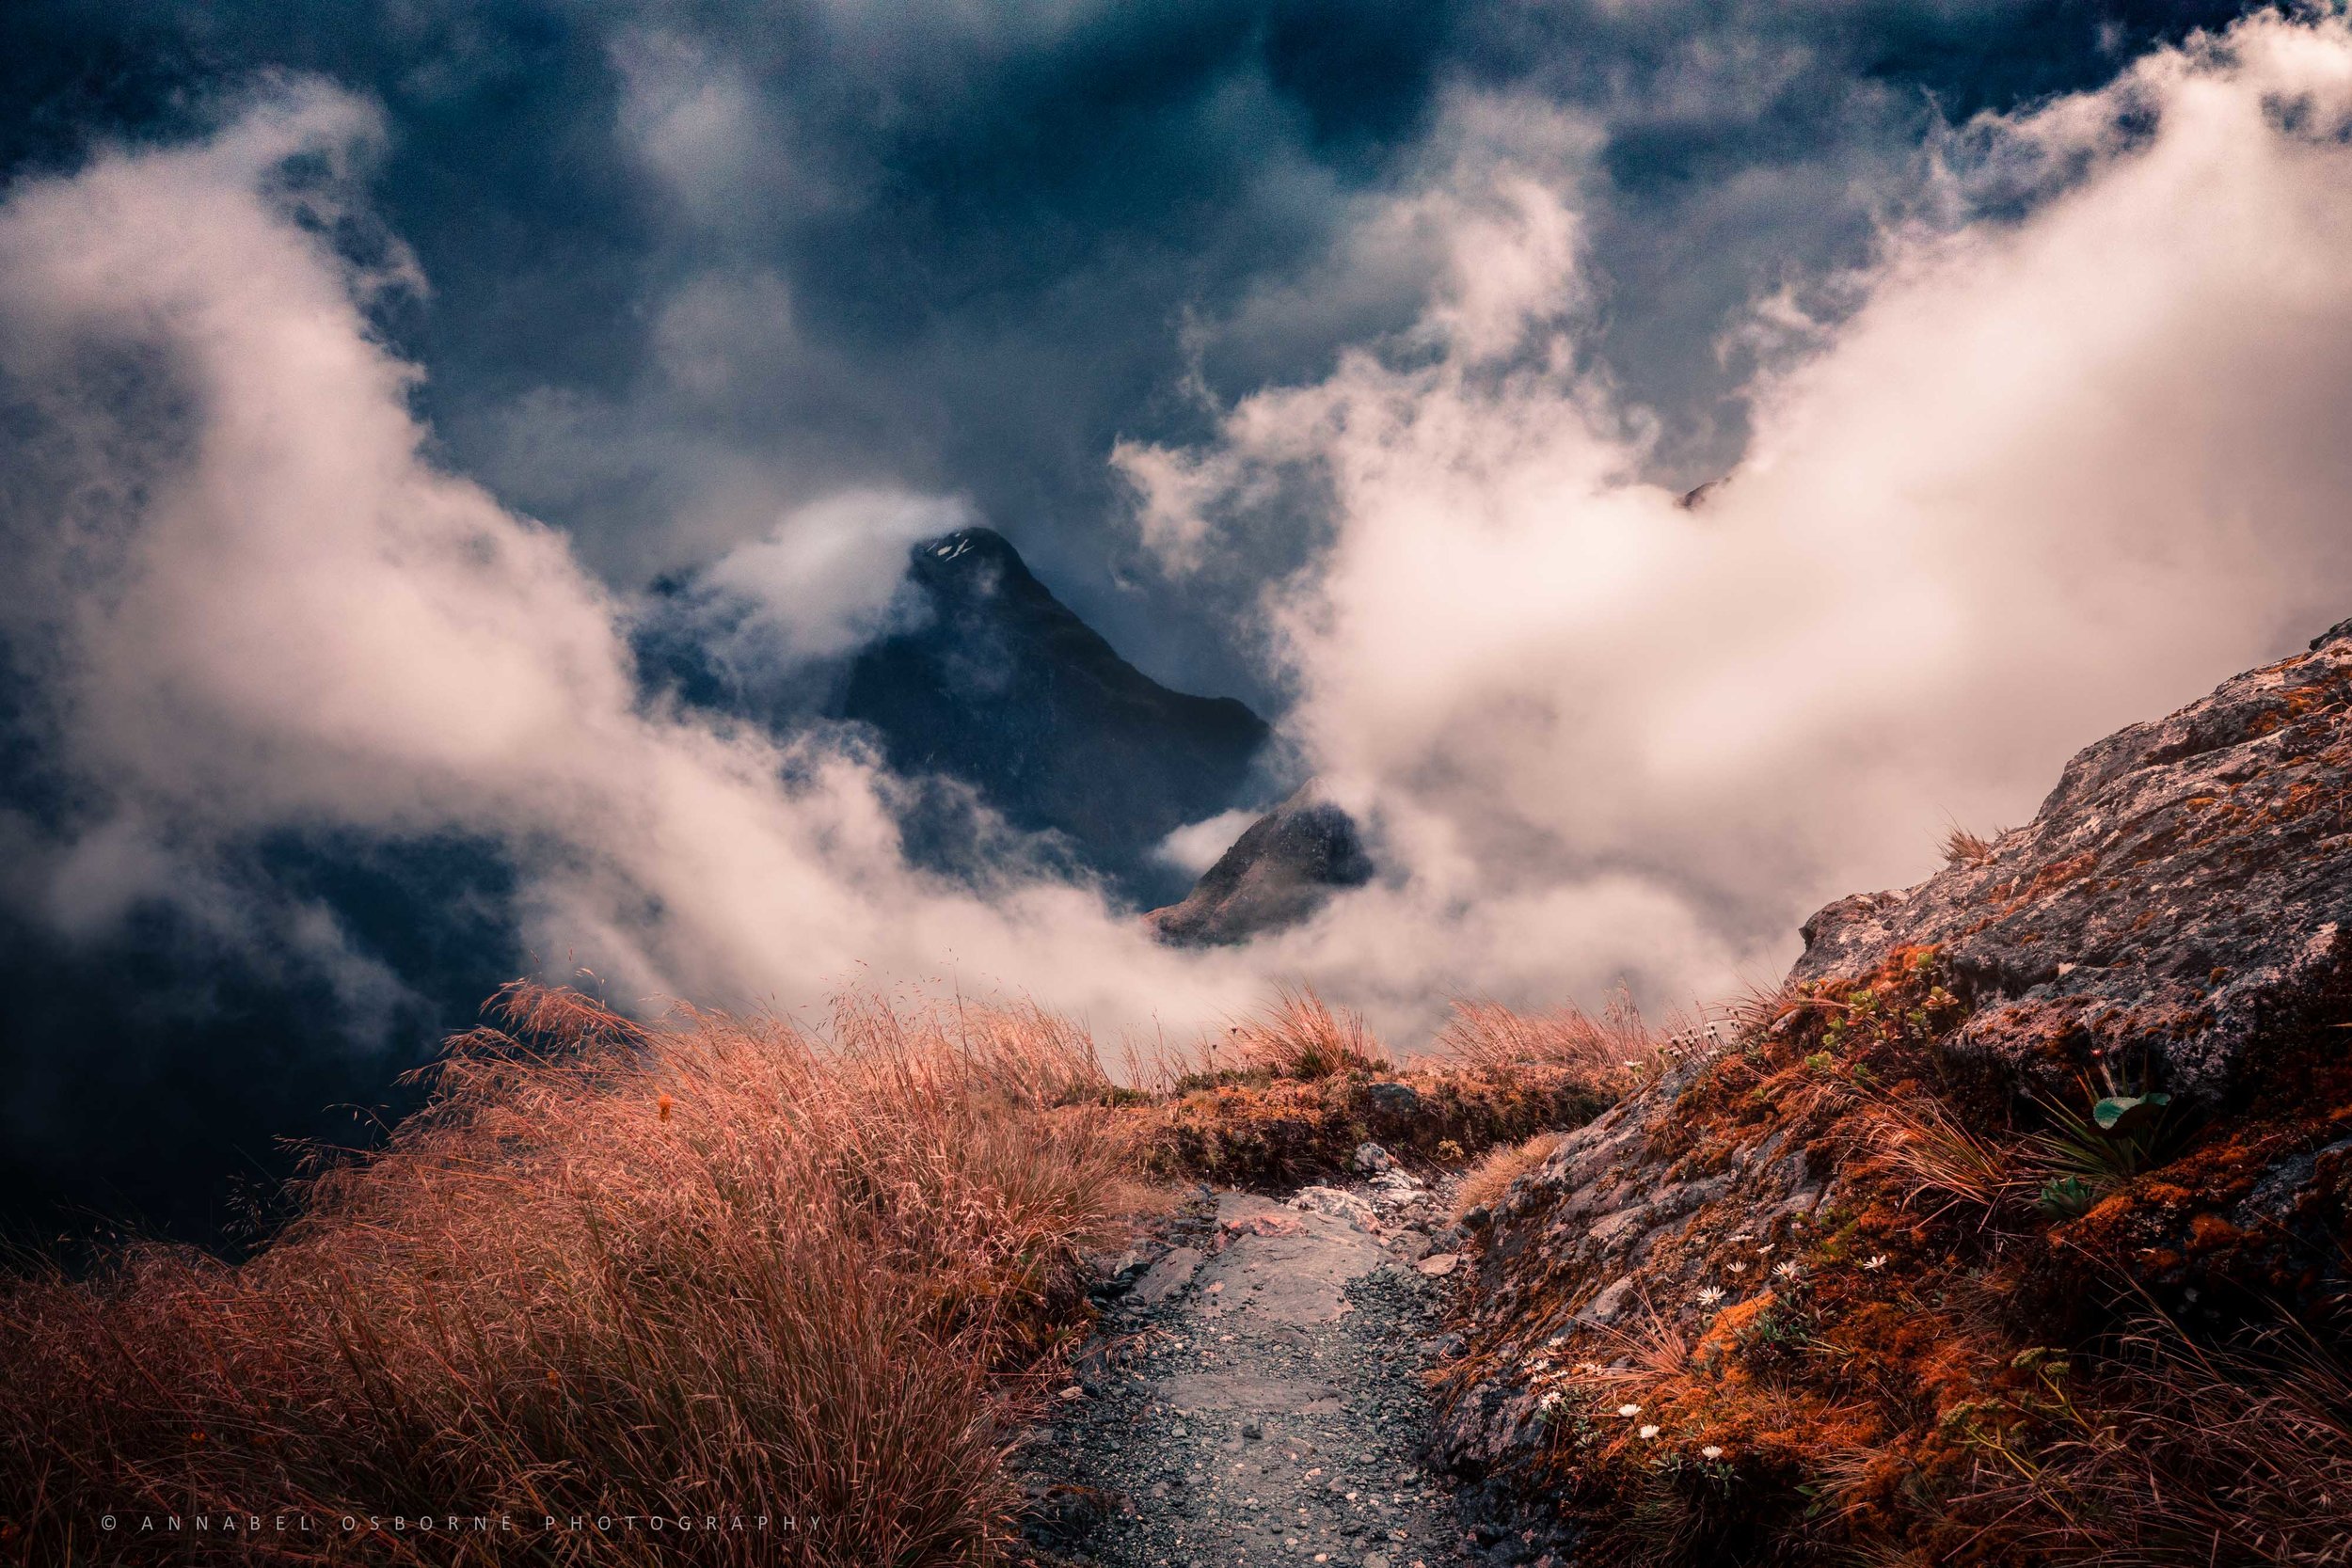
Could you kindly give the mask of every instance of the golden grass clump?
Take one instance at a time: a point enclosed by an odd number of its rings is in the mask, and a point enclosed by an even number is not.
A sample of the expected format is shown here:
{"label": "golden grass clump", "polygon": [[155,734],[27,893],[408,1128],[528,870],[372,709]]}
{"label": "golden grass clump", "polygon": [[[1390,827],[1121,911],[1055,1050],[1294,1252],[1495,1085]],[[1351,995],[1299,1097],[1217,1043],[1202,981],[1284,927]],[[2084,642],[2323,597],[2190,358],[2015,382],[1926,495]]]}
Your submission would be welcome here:
{"label": "golden grass clump", "polygon": [[1229,1042],[1242,1069],[1262,1071],[1276,1077],[1308,1082],[1348,1073],[1373,1074],[1390,1069],[1391,1062],[1359,1013],[1330,1006],[1310,988],[1281,988],[1274,1003],[1233,1027]]}
{"label": "golden grass clump", "polygon": [[1973,868],[1987,864],[1995,857],[1998,833],[1990,838],[1976,833],[1954,824],[1948,830],[1940,847],[1947,867]]}
{"label": "golden grass clump", "polygon": [[1926,1211],[1931,1219],[1956,1206],[1971,1207],[1988,1215],[1998,1207],[2030,1196],[2037,1183],[2025,1153],[1967,1127],[1942,1099],[1922,1092],[1883,1097],[1870,1104],[1863,1122],[1874,1167],[1894,1177],[1907,1190],[1906,1204],[1927,1197]]}
{"label": "golden grass clump", "polygon": [[2036,1357],[2033,1443],[2003,1443],[1972,1487],[1948,1504],[1959,1521],[2006,1530],[2019,1552],[2035,1560],[2124,1564],[2315,1564],[2352,1561],[2352,1372],[2340,1349],[2290,1319],[2230,1346],[2200,1346],[2168,1319],[2151,1317],[2123,1335],[2115,1353],[2073,1364],[2060,1357]]}
{"label": "golden grass clump", "polygon": [[[312,1534],[255,1538],[246,1555],[325,1561],[985,1563],[1002,1558],[1016,1498],[1002,1451],[1032,1389],[1023,1376],[1083,1321],[1078,1249],[1112,1238],[1146,1196],[1132,1183],[1134,1132],[1099,1105],[1110,1088],[1082,1031],[1034,1009],[906,1007],[865,996],[843,1000],[829,1033],[685,1010],[664,1027],[643,1027],[571,992],[518,985],[501,998],[501,1027],[460,1038],[432,1072],[432,1100],[377,1152],[312,1176],[299,1220],[246,1262],[231,1266],[188,1250],[137,1246],[79,1280],[43,1266],[0,1288],[0,1516],[16,1527],[0,1559],[54,1564],[136,1560],[138,1535],[97,1532],[100,1514],[308,1514]],[[422,1513],[513,1518],[517,1531],[369,1528]],[[544,1519],[666,1515],[668,1529],[543,1530]]]}
{"label": "golden grass clump", "polygon": [[1565,1133],[1548,1130],[1513,1144],[1494,1148],[1465,1173],[1454,1194],[1450,1216],[1457,1224],[1472,1208],[1497,1206],[1517,1180],[1538,1167],[1558,1147]]}
{"label": "golden grass clump", "polygon": [[1471,1069],[1503,1080],[1531,1071],[1567,1074],[1612,1097],[1625,1093],[1660,1069],[1667,1059],[1667,1043],[1646,1024],[1628,995],[1619,993],[1597,1018],[1570,1004],[1538,1013],[1518,1012],[1495,1002],[1458,1000],[1436,1041],[1441,1053]]}

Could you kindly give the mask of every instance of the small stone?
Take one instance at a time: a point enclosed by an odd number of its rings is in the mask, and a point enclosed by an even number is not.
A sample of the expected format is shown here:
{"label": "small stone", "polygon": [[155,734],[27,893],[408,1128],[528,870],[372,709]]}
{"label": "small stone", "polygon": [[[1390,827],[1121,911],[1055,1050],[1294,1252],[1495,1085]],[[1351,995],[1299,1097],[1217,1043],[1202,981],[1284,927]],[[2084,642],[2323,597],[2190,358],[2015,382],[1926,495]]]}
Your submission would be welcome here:
{"label": "small stone", "polygon": [[1290,1199],[1289,1208],[1301,1212],[1327,1214],[1346,1221],[1356,1227],[1369,1233],[1377,1229],[1378,1221],[1373,1205],[1355,1194],[1327,1186],[1314,1185],[1303,1188]]}
{"label": "small stone", "polygon": [[1368,1085],[1366,1095],[1375,1110],[1392,1116],[1405,1117],[1412,1115],[1420,1108],[1422,1097],[1414,1088],[1403,1083],[1380,1082]]}
{"label": "small stone", "polygon": [[1058,1390],[1057,1398],[1064,1402],[1074,1402],[1084,1398],[1084,1390],[1080,1386],[1073,1385]]}
{"label": "small stone", "polygon": [[1155,1307],[1178,1292],[1190,1282],[1202,1259],[1201,1253],[1193,1247],[1180,1247],[1170,1251],[1152,1263],[1134,1288],[1134,1299],[1144,1307]]}
{"label": "small stone", "polygon": [[1492,1223],[1492,1212],[1488,1206],[1482,1203],[1473,1206],[1464,1212],[1461,1224],[1470,1230],[1484,1229]]}
{"label": "small stone", "polygon": [[1442,1277],[1454,1272],[1460,1260],[1460,1255],[1454,1253],[1438,1253],[1421,1259],[1414,1266],[1421,1275],[1430,1277]]}
{"label": "small stone", "polygon": [[1253,1420],[1245,1424],[1242,1430],[1245,1440],[1262,1440],[1264,1434],[1262,1423]]}
{"label": "small stone", "polygon": [[1354,1169],[1365,1175],[1377,1175],[1389,1171],[1394,1164],[1392,1157],[1378,1144],[1368,1141],[1360,1144],[1354,1153],[1352,1162]]}

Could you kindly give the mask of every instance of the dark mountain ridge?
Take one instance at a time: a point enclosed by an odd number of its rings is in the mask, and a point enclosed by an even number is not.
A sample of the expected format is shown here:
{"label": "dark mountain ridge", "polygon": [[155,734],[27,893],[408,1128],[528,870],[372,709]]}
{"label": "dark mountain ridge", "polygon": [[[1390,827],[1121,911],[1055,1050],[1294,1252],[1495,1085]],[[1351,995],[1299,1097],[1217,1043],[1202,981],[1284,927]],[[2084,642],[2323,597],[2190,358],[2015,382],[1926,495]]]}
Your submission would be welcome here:
{"label": "dark mountain ridge", "polygon": [[1271,734],[1266,722],[1237,699],[1178,693],[1135,668],[1035,578],[1009,541],[988,528],[969,528],[920,543],[910,551],[908,580],[914,613],[852,657],[837,706],[838,717],[871,726],[892,768],[908,776],[942,774],[964,781],[1017,828],[1067,834],[1085,860],[1137,902],[1154,903],[1182,890],[1182,875],[1152,853],[1173,830],[1230,809],[1263,788],[1257,770]]}

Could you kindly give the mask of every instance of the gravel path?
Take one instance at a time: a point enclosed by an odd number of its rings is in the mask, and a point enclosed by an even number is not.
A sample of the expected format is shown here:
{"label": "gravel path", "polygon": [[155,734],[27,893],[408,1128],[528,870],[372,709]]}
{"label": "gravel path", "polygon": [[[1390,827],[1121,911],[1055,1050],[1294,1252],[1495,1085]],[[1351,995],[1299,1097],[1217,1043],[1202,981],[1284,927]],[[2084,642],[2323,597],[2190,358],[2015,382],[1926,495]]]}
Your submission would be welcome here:
{"label": "gravel path", "polygon": [[[1466,1562],[1463,1527],[1447,1486],[1420,1465],[1430,1420],[1419,1372],[1436,1359],[1431,1340],[1453,1254],[1431,1252],[1437,1196],[1400,1170],[1388,1169],[1348,1188],[1307,1187],[1284,1201],[1235,1192],[1206,1195],[1115,1272],[1104,1336],[1080,1361],[1059,1415],[1027,1454],[1037,1545],[1068,1560],[1131,1568],[1186,1568],[1192,1564],[1323,1563],[1365,1568],[1447,1568]],[[1370,1149],[1362,1163],[1378,1167],[1386,1157]]]}

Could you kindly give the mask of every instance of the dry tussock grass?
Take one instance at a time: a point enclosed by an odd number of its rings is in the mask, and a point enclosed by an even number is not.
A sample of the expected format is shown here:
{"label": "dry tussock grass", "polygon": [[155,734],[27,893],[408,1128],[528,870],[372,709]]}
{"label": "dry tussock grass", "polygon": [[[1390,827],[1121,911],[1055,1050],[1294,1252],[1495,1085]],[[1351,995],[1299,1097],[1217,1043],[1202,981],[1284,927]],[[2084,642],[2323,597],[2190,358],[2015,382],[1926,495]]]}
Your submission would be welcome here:
{"label": "dry tussock grass", "polygon": [[1396,1066],[1359,1013],[1329,1005],[1310,986],[1279,987],[1272,1004],[1229,1025],[1222,1037],[1206,1037],[1188,1052],[1165,1050],[1149,1061],[1130,1066],[1132,1075],[1154,1083],[1161,1092],[1173,1093],[1222,1084],[1259,1083],[1285,1080],[1310,1083],[1350,1075],[1368,1076],[1392,1071]]}
{"label": "dry tussock grass", "polygon": [[1134,1202],[1132,1137],[1097,1102],[1110,1086],[1082,1032],[1032,1009],[907,1010],[866,996],[845,1000],[828,1038],[782,1023],[684,1011],[671,1026],[646,1029],[570,992],[518,986],[502,998],[501,1028],[460,1039],[435,1071],[434,1099],[374,1155],[315,1175],[300,1220],[255,1258],[232,1267],[183,1249],[135,1247],[84,1280],[38,1270],[0,1291],[0,1516],[20,1523],[0,1555],[45,1564],[122,1560],[126,1539],[94,1534],[100,1513],[306,1512],[317,1520],[405,1514],[769,1516],[768,1530],[530,1536],[316,1533],[297,1545],[317,1560],[983,1563],[1000,1557],[1014,1499],[1000,1457],[1031,1366],[1080,1315],[1075,1250],[1114,1233]]}
{"label": "dry tussock grass", "polygon": [[1682,1327],[1661,1315],[1645,1297],[1639,1316],[1625,1325],[1603,1328],[1601,1338],[1617,1353],[1610,1366],[1581,1362],[1572,1375],[1597,1384],[1621,1386],[1647,1386],[1681,1377],[1688,1371],[1693,1345]]}
{"label": "dry tussock grass", "polygon": [[1989,838],[1962,828],[1956,823],[1950,826],[1940,847],[1947,867],[1978,867],[1988,863],[1995,857],[1998,831]]}
{"label": "dry tussock grass", "polygon": [[2200,1347],[2166,1319],[2150,1319],[2123,1337],[2118,1354],[2096,1358],[2093,1380],[2077,1392],[2062,1363],[2043,1373],[2042,1397],[2033,1402],[2051,1435],[2032,1448],[2001,1449],[1998,1479],[1954,1504],[1957,1513],[1994,1536],[2008,1535],[2029,1559],[2106,1564],[2121,1568],[2185,1568],[2191,1564],[2327,1564],[2352,1561],[2352,1371],[2339,1348],[2290,1321],[2234,1346]]}
{"label": "dry tussock grass", "polygon": [[1458,1000],[1436,1041],[1441,1053],[1469,1069],[1505,1081],[1530,1071],[1565,1073],[1613,1096],[1627,1092],[1661,1067],[1668,1057],[1667,1042],[1645,1022],[1628,995],[1620,992],[1597,1018],[1572,1005],[1534,1013],[1518,1012],[1493,1002]]}
{"label": "dry tussock grass", "polygon": [[[313,1170],[292,1225],[242,1265],[161,1245],[134,1246],[76,1278],[36,1263],[0,1286],[0,1563],[116,1562],[139,1544],[93,1532],[100,1513],[305,1513],[326,1528],[287,1548],[266,1536],[243,1555],[282,1561],[984,1564],[1006,1558],[1017,1498],[1002,1460],[1048,1366],[1087,1320],[1077,1256],[1160,1200],[1136,1173],[1178,1159],[1187,1128],[1244,1172],[1355,1148],[1373,1080],[1397,1071],[1360,1017],[1295,989],[1200,1053],[1211,1092],[1147,1095],[1114,1081],[1081,1026],[1030,1006],[906,1005],[866,993],[840,998],[824,1030],[682,1009],[657,1027],[631,1022],[570,990],[516,985],[499,999],[496,1026],[458,1039],[430,1072],[432,1099],[373,1154]],[[1442,1159],[1588,1114],[1658,1059],[1657,1042],[1629,1008],[1529,1016],[1465,1003],[1451,1032],[1454,1061],[1414,1074],[1420,1107],[1383,1133]],[[472,1516],[770,1519],[767,1531],[344,1534],[339,1521],[430,1512]],[[1504,1186],[1554,1139],[1522,1141],[1479,1178]],[[1285,1151],[1276,1129],[1304,1129],[1314,1148]]]}
{"label": "dry tussock grass", "polygon": [[1997,1209],[2028,1199],[2038,1184],[2034,1169],[2023,1151],[1966,1127],[1942,1100],[1929,1093],[1884,1098],[1870,1105],[1862,1126],[1873,1164],[1906,1188],[1905,1204],[1928,1197],[1927,1217],[1933,1219],[1953,1207],[1974,1208],[1988,1217]]}
{"label": "dry tussock grass", "polygon": [[1359,1013],[1327,1005],[1310,987],[1281,988],[1274,1004],[1236,1026],[1231,1041],[1244,1066],[1282,1078],[1310,1081],[1348,1073],[1375,1073],[1390,1069],[1391,1062]]}
{"label": "dry tussock grass", "polygon": [[1557,1148],[1565,1134],[1555,1131],[1540,1132],[1516,1144],[1503,1146],[1490,1151],[1465,1173],[1455,1192],[1451,1212],[1452,1221],[1458,1224],[1470,1209],[1483,1206],[1492,1210],[1507,1193],[1515,1181],[1542,1164]]}

